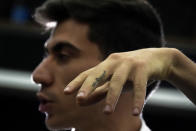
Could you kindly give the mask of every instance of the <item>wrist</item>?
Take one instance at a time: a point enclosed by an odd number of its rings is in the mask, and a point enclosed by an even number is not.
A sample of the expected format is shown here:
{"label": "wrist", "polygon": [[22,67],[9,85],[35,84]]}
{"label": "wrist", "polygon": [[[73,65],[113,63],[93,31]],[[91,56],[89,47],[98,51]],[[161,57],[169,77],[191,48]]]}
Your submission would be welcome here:
{"label": "wrist", "polygon": [[183,56],[182,58],[182,52],[179,50],[175,48],[169,48],[170,51],[168,52],[170,52],[171,62],[170,66],[168,68],[168,73],[166,79],[167,81],[171,82],[175,79],[178,74],[178,72],[182,69],[181,65],[183,64],[182,60]]}

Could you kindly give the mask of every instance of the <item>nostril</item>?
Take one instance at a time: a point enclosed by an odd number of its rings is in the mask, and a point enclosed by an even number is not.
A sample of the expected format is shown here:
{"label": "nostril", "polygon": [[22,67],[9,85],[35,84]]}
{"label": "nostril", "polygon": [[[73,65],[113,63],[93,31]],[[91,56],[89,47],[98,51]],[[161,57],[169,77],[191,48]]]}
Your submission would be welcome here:
{"label": "nostril", "polygon": [[41,84],[40,85],[40,90],[41,92],[47,88],[49,87],[49,85]]}
{"label": "nostril", "polygon": [[33,72],[31,76],[32,83],[33,82],[37,84],[40,84],[40,78],[38,70],[37,72],[37,67]]}
{"label": "nostril", "polygon": [[37,84],[41,84],[41,80],[42,82],[41,77],[41,76],[37,74],[34,72],[33,71],[32,77],[32,81]]}

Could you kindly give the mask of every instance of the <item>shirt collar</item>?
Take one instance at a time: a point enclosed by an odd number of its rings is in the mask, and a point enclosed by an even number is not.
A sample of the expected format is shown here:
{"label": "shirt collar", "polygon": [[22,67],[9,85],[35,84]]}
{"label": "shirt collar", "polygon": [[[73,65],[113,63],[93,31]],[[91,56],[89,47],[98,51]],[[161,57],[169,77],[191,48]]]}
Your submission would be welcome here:
{"label": "shirt collar", "polygon": [[151,131],[149,127],[148,127],[143,119],[142,118],[142,123],[140,131]]}

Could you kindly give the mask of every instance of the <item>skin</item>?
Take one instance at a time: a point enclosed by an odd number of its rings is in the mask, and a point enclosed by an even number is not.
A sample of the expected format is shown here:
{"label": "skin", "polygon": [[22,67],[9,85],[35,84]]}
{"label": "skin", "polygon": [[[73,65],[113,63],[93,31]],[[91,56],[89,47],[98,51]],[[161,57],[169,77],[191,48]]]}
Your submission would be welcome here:
{"label": "skin", "polygon": [[[93,83],[87,88],[94,88],[97,93],[89,95],[90,100],[84,99],[90,104],[92,98],[94,103],[95,99],[97,103],[90,106],[84,107],[78,106],[81,104],[85,104],[85,102],[82,102],[75,97],[80,98],[80,95],[77,95],[77,92],[73,93],[69,95],[64,95],[63,91],[65,86],[73,79],[78,75],[85,76],[86,74],[82,72],[88,69],[93,70],[101,61],[102,55],[96,44],[89,41],[87,37],[88,31],[89,30],[88,25],[80,23],[70,19],[59,24],[49,38],[45,45],[47,55],[46,56],[34,71],[32,75],[34,81],[41,86],[41,90],[37,94],[39,99],[47,98],[49,101],[47,105],[47,109],[44,111],[41,109],[46,115],[45,123],[49,129],[59,129],[71,127],[75,127],[81,131],[107,131],[111,130],[124,131],[138,131],[141,125],[140,116],[131,116],[132,103],[132,99],[133,94],[130,92],[121,94],[118,105],[116,107],[116,111],[111,115],[105,115],[101,112],[105,104],[105,100],[96,99],[99,97],[101,98],[107,94],[108,88],[109,83],[101,84],[103,79],[107,74],[108,72],[101,71],[96,73],[97,77],[88,77],[88,81],[94,81],[98,80],[98,84],[94,84],[100,88],[92,87]],[[77,83],[77,79],[76,81],[73,83]],[[78,80],[79,84],[81,84]]]}
{"label": "skin", "polygon": [[186,56],[181,52],[178,50],[177,49],[174,53],[174,58],[173,63],[170,70],[171,70],[169,75],[168,76],[166,80],[171,83],[182,91],[192,102],[196,105],[196,71],[196,64],[192,61]]}
{"label": "skin", "polygon": [[[120,95],[123,86],[126,81],[131,81],[133,84],[133,103],[132,108],[133,115],[139,115],[142,111],[145,99],[146,91],[146,87],[147,81],[152,80],[165,80],[176,86],[178,88],[196,105],[196,80],[195,82],[196,74],[196,64],[183,54],[183,53],[176,49],[170,48],[149,48],[147,49],[142,49],[134,51],[119,53],[111,54],[106,60],[90,71],[87,71],[85,76],[80,75],[67,85],[67,88],[64,89],[65,94],[70,94],[75,91],[79,89],[78,94],[83,91],[84,95],[80,95],[77,99],[88,105],[88,102],[85,102],[90,94],[96,94],[96,90],[92,89],[93,88],[88,88],[88,85],[92,85],[93,81],[89,81],[87,85],[85,81],[90,77],[97,77],[96,73],[102,70],[109,72],[105,79],[112,75],[110,82],[109,80],[110,85],[107,93],[106,100],[106,107],[105,112],[110,115],[115,109],[116,104]],[[79,83],[75,83],[76,80]],[[93,100],[92,98],[91,104]]]}

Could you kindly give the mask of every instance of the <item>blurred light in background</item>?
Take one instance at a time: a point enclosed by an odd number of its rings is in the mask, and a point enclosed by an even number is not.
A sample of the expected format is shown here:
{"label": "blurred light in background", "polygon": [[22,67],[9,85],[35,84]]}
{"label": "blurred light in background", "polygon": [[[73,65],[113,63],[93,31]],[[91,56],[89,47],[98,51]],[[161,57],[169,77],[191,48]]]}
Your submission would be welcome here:
{"label": "blurred light in background", "polygon": [[55,22],[48,22],[46,25],[46,27],[50,29],[51,28],[52,28],[56,27],[57,23],[58,22],[53,21]]}
{"label": "blurred light in background", "polygon": [[32,83],[34,82],[31,81],[31,73],[23,71],[10,70],[4,69],[0,69],[0,88],[5,87],[9,89],[13,89],[29,91],[38,91],[39,89],[40,88],[36,85]]}
{"label": "blurred light in background", "polygon": [[[194,110],[192,111],[196,110],[196,106],[192,104],[192,102],[179,91],[172,89],[167,89],[161,88],[154,92],[149,99],[148,104],[156,106],[174,108],[179,109]],[[31,79],[31,73],[29,72],[22,71],[8,70],[4,69],[0,69],[0,87],[5,87],[8,89],[15,89],[19,90],[30,91],[34,92],[39,90],[40,87],[39,87],[32,82]]]}
{"label": "blurred light in background", "polygon": [[30,13],[28,8],[23,4],[15,4],[11,11],[11,21],[15,22],[16,23],[21,23],[22,24],[28,21],[30,16],[30,14],[28,13]]}

